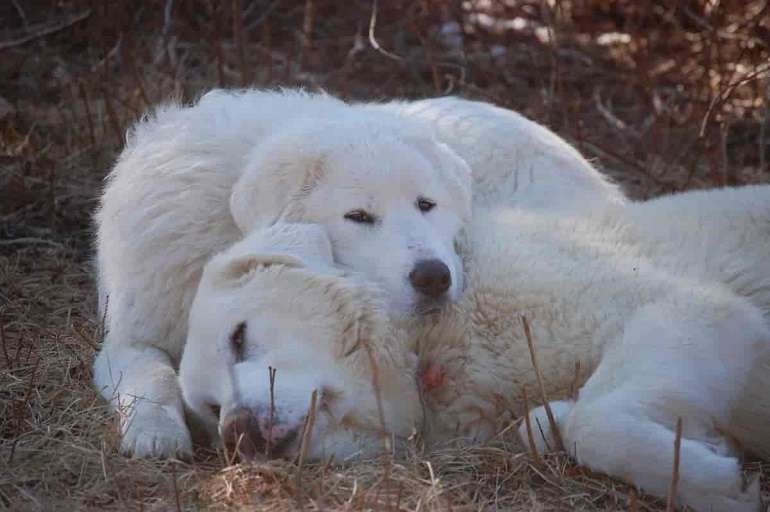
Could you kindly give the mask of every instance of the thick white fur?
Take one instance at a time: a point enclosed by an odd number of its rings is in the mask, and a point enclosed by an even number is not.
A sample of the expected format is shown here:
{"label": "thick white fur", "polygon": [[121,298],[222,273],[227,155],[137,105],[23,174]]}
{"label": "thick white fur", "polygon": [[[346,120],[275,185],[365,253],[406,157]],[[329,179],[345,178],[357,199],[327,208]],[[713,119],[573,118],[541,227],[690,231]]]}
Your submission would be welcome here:
{"label": "thick white fur", "polygon": [[[398,440],[409,433],[406,383],[398,377],[417,371],[416,380],[425,383],[417,422],[434,444],[458,437],[485,441],[523,413],[521,390],[525,385],[536,396],[535,378],[520,316],[528,317],[548,397],[553,398],[560,430],[568,451],[586,466],[626,480],[655,495],[666,496],[673,466],[674,428],[679,417],[683,422],[678,500],[698,510],[733,511],[758,510],[758,483],[744,484],[738,458],[739,448],[764,457],[770,457],[770,312],[770,186],[690,193],[574,217],[498,208],[477,212],[461,238],[467,286],[462,298],[439,317],[406,322],[391,317],[388,335],[369,292],[356,294],[349,308],[362,305],[357,315],[346,309],[336,329],[348,325],[351,315],[368,326],[361,346],[387,351],[390,357],[376,357],[386,425]],[[290,370],[302,375],[301,389],[334,386],[337,410],[344,411],[345,422],[328,421],[313,437],[315,454],[320,454],[328,436],[338,453],[356,453],[360,440],[344,442],[351,427],[362,436],[377,429],[376,400],[360,374],[350,378],[351,365],[366,373],[372,370],[360,349],[348,357],[327,355],[341,337],[330,328],[329,309],[307,293],[314,285],[310,277],[266,287],[254,276],[246,279],[250,292],[237,298],[232,316],[210,313],[228,291],[203,283],[198,293],[185,359],[201,352],[205,361],[216,359],[206,340],[222,337],[236,322],[246,320],[252,325],[276,325],[267,336],[248,339],[261,352],[252,371],[258,375],[272,352],[289,346],[313,355],[303,363],[289,359]],[[208,386],[199,384],[200,367],[181,372],[186,398],[192,402]],[[568,398],[576,361],[580,361],[586,380],[575,403]],[[253,384],[241,399],[250,406],[265,403],[265,382]],[[261,312],[266,300],[274,310],[291,303],[298,315],[270,324],[273,311]],[[324,272],[320,274],[346,289],[358,281]],[[394,348],[416,353],[420,361],[391,355]],[[530,414],[549,432],[542,408]],[[208,401],[227,403],[227,393],[207,396]],[[300,394],[290,382],[283,382],[288,397]],[[553,439],[537,439],[539,448],[553,447]],[[296,305],[307,297],[304,311]],[[357,346],[347,338],[344,347]]]}
{"label": "thick white fur", "polygon": [[[382,451],[385,442],[391,440],[372,434],[379,430],[392,432],[400,444],[411,434],[420,400],[414,382],[416,357],[405,344],[406,340],[389,334],[386,305],[377,287],[369,286],[334,267],[326,231],[319,225],[285,224],[258,231],[207,263],[190,315],[190,330],[179,370],[185,400],[211,434],[217,435],[219,423],[233,410],[244,407],[254,411],[274,409],[274,420],[294,430],[302,430],[314,390],[318,391],[318,408],[312,434],[313,443],[308,453],[314,459],[326,459],[333,453],[338,461]],[[384,404],[385,425],[381,425],[373,388],[372,365],[377,365],[382,392],[401,399]],[[230,336],[235,326],[244,321],[245,360],[235,363]],[[275,368],[274,400],[271,404],[269,368]],[[211,404],[222,409],[219,417],[212,411]],[[293,452],[300,448],[298,436]]]}
{"label": "thick white fur", "polygon": [[[336,261],[381,284],[390,308],[413,312],[417,298],[406,277],[417,259],[435,257],[444,260],[453,272],[450,299],[459,296],[463,277],[453,243],[457,231],[468,217],[471,183],[466,157],[475,167],[475,183],[507,183],[507,174],[533,176],[537,187],[511,188],[506,199],[535,196],[530,203],[564,209],[573,202],[622,202],[623,196],[561,139],[516,114],[479,103],[455,99],[427,100],[413,104],[348,105],[329,96],[290,92],[246,91],[238,94],[215,90],[190,109],[167,104],[134,128],[107,182],[97,217],[97,250],[100,308],[106,314],[107,334],[95,364],[94,383],[120,413],[123,451],[136,455],[173,455],[190,451],[191,445],[175,370],[184,345],[188,313],[205,261],[253,230],[279,222],[314,222],[327,227]],[[376,226],[357,225],[342,218],[348,211],[362,208],[377,214],[380,220]],[[414,205],[420,195],[436,201],[438,207],[423,216]],[[548,193],[566,186],[576,199]],[[462,116],[456,120],[444,117],[456,109]]]}
{"label": "thick white fur", "polygon": [[622,204],[627,200],[617,187],[582,157],[578,151],[553,132],[515,112],[486,103],[450,97],[409,102],[393,102],[382,105],[369,105],[373,109],[395,110],[405,116],[424,123],[435,132],[437,138],[449,146],[469,164],[473,175],[473,206],[481,208],[491,205],[507,204],[520,208],[577,213],[581,214],[608,204]]}
{"label": "thick white fur", "polygon": [[[557,402],[556,416],[566,448],[580,463],[634,483],[649,493],[666,496],[673,463],[674,427],[679,416],[683,422],[679,499],[697,510],[758,510],[758,483],[744,487],[733,441],[755,455],[770,457],[770,400],[766,392],[770,383],[770,186],[732,189],[692,192],[609,210],[586,219],[565,219],[546,215],[498,212],[485,219],[478,215],[469,227],[465,245],[468,293],[453,312],[421,340],[423,364],[446,364],[449,385],[429,395],[432,435],[442,438],[440,426],[460,424],[459,435],[485,439],[498,429],[508,413],[523,414],[519,387],[527,386],[533,396],[537,388],[519,315],[527,315],[549,397],[566,397],[574,375],[574,362],[579,360],[587,378],[575,403]],[[543,409],[531,412],[549,435]],[[451,324],[462,325],[459,336],[453,338]],[[545,444],[534,429],[540,448]]]}

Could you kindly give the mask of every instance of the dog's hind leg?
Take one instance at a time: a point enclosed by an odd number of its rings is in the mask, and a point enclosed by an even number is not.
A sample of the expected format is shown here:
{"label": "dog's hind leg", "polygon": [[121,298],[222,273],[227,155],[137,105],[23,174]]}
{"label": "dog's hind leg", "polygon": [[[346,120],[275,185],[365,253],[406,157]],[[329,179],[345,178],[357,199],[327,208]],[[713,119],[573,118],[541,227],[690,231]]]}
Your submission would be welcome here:
{"label": "dog's hind leg", "polygon": [[699,511],[757,511],[759,506],[758,482],[745,488],[740,462],[733,456],[731,445],[717,428],[728,423],[730,409],[737,401],[762,340],[766,334],[760,312],[743,301],[720,294],[708,294],[704,291],[696,295],[684,295],[669,302],[649,304],[639,309],[626,323],[619,339],[605,349],[601,362],[583,387],[562,431],[565,445],[581,464],[629,481],[647,492],[660,496],[668,495],[674,464],[676,419],[681,418],[683,427],[680,451],[677,499]]}
{"label": "dog's hind leg", "polygon": [[[662,497],[667,496],[673,474],[675,433],[670,427],[654,421],[634,398],[623,390],[618,390],[605,397],[587,404],[577,402],[563,432],[568,451],[582,464],[592,469],[629,481],[644,491]],[[682,437],[680,449],[678,501],[699,511],[728,512],[757,511],[759,507],[759,489],[757,481],[745,488],[739,459],[719,453],[706,443]]]}
{"label": "dog's hind leg", "polygon": [[98,390],[110,403],[111,408],[118,412],[122,437],[120,450],[135,457],[157,456],[166,457],[186,457],[192,450],[191,438],[185,422],[182,396],[177,375],[167,354],[154,346],[137,344],[129,346],[105,343],[94,364],[94,382]]}

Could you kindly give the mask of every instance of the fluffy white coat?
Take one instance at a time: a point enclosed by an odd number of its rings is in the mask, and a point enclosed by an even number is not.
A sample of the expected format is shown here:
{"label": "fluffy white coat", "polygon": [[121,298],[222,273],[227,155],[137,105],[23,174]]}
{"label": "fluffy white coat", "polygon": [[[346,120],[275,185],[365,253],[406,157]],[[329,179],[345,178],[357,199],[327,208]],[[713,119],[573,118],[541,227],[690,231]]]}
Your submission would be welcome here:
{"label": "fluffy white coat", "polygon": [[[385,315],[376,288],[334,267],[330,252],[312,248],[324,245],[322,228],[300,225],[256,233],[211,262],[196,298],[180,375],[186,399],[214,431],[236,405],[256,410],[268,400],[267,365],[278,367],[277,392],[300,426],[308,407],[310,391],[317,388],[324,398],[313,433],[310,455],[321,458],[332,450],[341,457],[370,452],[381,442],[377,433],[381,427],[403,444],[416,427],[434,444],[457,438],[485,441],[523,414],[522,387],[536,395],[535,377],[520,317],[528,318],[548,397],[552,399],[565,447],[581,464],[626,480],[651,493],[665,497],[670,482],[676,421],[681,417],[683,425],[678,499],[697,510],[734,511],[759,509],[758,482],[744,483],[737,456],[743,451],[770,458],[770,256],[770,186],[759,186],[683,194],[574,217],[501,208],[477,212],[459,240],[464,261],[466,289],[461,299],[436,318],[409,320]],[[246,359],[234,365],[228,335],[238,322],[246,322]],[[549,439],[535,439],[541,450],[554,446],[542,408],[530,413]],[[576,402],[568,399],[577,360],[584,376]],[[206,408],[212,403],[222,407],[219,417]],[[381,418],[374,389],[379,389],[383,413]],[[237,385],[223,372],[234,368]],[[296,239],[316,240],[299,248]]]}
{"label": "fluffy white coat", "polygon": [[[314,222],[327,227],[336,261],[364,273],[383,287],[390,308],[411,313],[421,308],[407,277],[418,259],[435,258],[445,262],[453,273],[449,299],[459,296],[463,274],[454,247],[455,236],[470,214],[471,165],[478,191],[502,190],[506,201],[565,210],[582,208],[583,204],[621,203],[624,197],[562,139],[517,114],[480,103],[453,98],[375,105],[348,105],[327,95],[253,90],[234,94],[215,90],[190,109],[167,104],[134,128],[107,182],[96,217],[100,313],[106,317],[107,334],[94,368],[94,384],[120,414],[123,451],[137,456],[185,454],[191,447],[176,372],[186,337],[188,312],[205,263],[214,255],[256,229],[282,222]],[[370,225],[354,224],[345,218],[348,211],[365,210],[377,219]],[[416,203],[425,196],[437,206],[427,213],[417,210]]]}

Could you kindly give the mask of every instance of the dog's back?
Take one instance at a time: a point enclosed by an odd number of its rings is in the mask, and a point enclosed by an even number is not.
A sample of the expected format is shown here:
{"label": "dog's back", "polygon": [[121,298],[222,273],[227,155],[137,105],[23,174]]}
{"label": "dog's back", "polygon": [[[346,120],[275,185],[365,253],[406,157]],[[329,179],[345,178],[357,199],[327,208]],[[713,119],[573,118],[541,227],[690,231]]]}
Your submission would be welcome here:
{"label": "dog's back", "polygon": [[594,167],[569,143],[544,126],[530,120],[516,112],[486,103],[455,97],[443,97],[410,102],[393,102],[365,107],[367,108],[397,112],[405,118],[417,120],[434,130],[436,137],[455,151],[467,162],[473,171],[474,189],[474,205],[483,207],[500,204],[544,211],[557,211],[582,214],[609,204],[623,204],[625,197],[618,186]]}
{"label": "dog's back", "polygon": [[770,185],[756,185],[737,188],[689,192],[629,205],[626,211],[630,237],[643,246],[658,264],[676,273],[705,280],[716,280],[725,284],[735,292],[752,300],[763,312],[770,323]]}
{"label": "dog's back", "polygon": [[[662,265],[678,273],[703,279],[720,281],[737,293],[748,298],[762,310],[766,323],[770,326],[770,185],[758,185],[738,188],[690,192],[632,205],[627,210],[631,226],[632,236],[647,247],[652,257]],[[750,374],[747,386],[739,403],[735,408],[728,432],[748,452],[770,461],[770,349],[765,342]]]}

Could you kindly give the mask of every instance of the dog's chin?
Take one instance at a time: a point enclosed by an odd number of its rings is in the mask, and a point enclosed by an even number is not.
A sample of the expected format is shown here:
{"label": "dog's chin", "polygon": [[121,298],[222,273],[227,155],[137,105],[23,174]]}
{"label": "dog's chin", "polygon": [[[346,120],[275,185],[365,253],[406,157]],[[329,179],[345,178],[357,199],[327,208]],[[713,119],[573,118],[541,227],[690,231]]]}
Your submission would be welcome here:
{"label": "dog's chin", "polygon": [[262,451],[240,450],[242,449],[237,450],[237,453],[228,453],[227,456],[230,457],[237,454],[237,458],[240,462],[257,463],[266,463],[272,460],[279,460],[292,461],[296,462],[299,456],[300,446],[299,440],[291,442],[289,447],[285,451],[281,449],[280,453],[267,453]]}
{"label": "dog's chin", "polygon": [[414,304],[413,313],[419,316],[429,316],[436,315],[442,312],[452,301],[449,297],[438,299],[420,299]]}
{"label": "dog's chin", "polygon": [[405,315],[428,316],[440,313],[454,302],[455,298],[452,294],[448,294],[440,298],[436,299],[417,295],[416,293],[412,293],[408,299],[403,299],[394,301],[390,301],[391,312],[394,312],[400,315]]}

